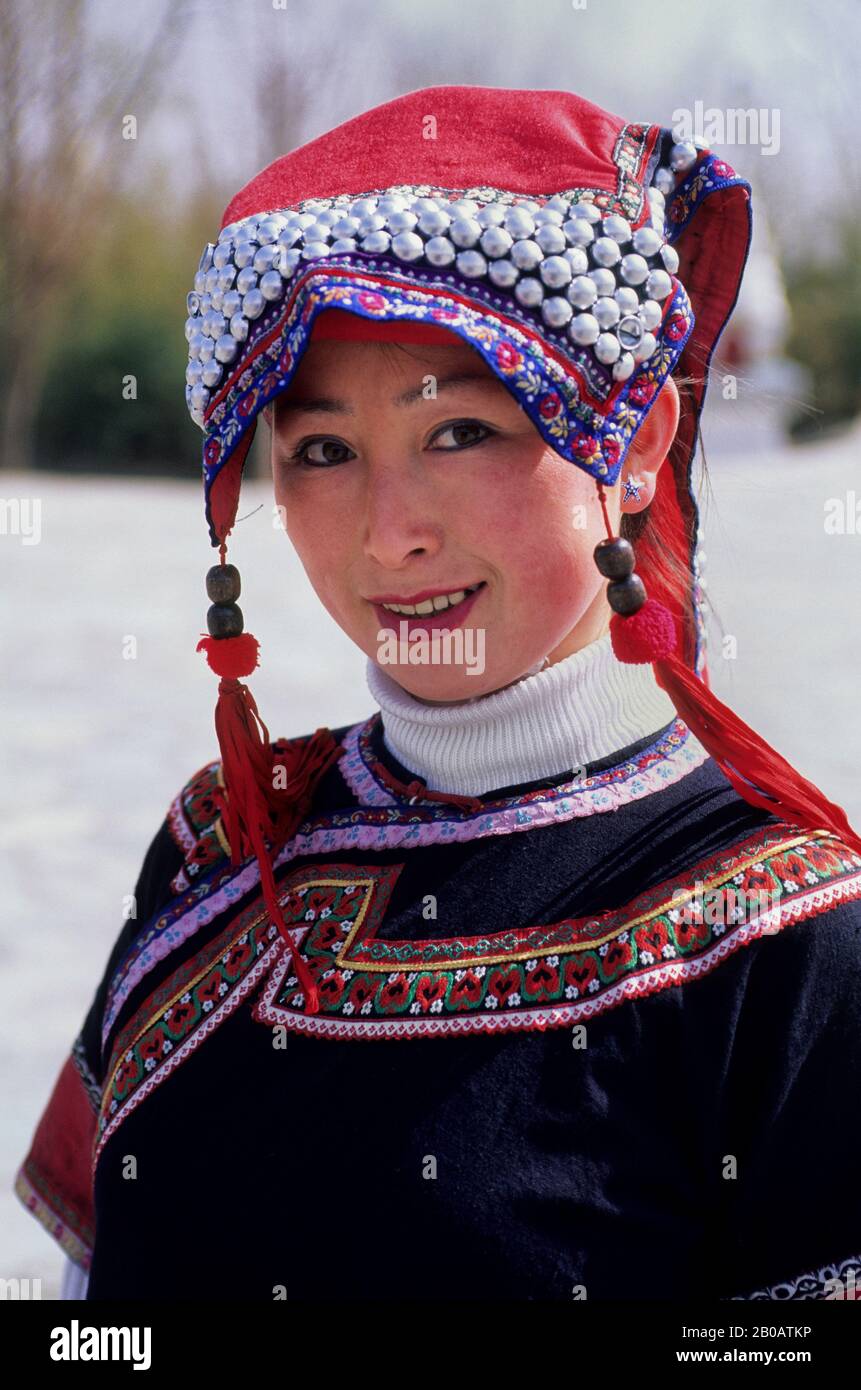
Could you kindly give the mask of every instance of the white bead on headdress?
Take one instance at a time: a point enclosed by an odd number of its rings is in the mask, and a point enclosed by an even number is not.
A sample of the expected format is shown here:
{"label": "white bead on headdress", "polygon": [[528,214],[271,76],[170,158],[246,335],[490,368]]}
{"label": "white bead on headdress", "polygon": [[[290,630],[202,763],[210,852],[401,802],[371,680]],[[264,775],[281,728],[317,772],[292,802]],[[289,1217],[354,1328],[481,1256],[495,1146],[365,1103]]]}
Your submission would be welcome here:
{"label": "white bead on headdress", "polygon": [[217,243],[206,246],[188,302],[186,397],[192,418],[203,428],[206,407],[248,337],[250,322],[260,317],[269,303],[281,299],[301,263],[342,253],[390,257],[466,278],[487,281],[539,316],[548,342],[557,334],[586,349],[621,383],[655,353],[664,303],[671,295],[679,257],[665,237],[664,175],[672,172],[660,168],[649,191],[650,221],[634,231],[628,219],[616,213],[603,214],[593,201],[556,195],[543,202],[487,190],[488,200],[421,196],[403,186],[378,194],[305,200],[298,207],[251,216],[222,228]]}

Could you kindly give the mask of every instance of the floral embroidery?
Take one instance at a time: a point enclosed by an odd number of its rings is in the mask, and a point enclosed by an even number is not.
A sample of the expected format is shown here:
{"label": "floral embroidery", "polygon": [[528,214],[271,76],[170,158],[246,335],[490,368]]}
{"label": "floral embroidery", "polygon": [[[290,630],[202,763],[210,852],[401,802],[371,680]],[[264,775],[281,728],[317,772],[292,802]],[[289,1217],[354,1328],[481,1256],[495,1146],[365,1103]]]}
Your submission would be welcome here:
{"label": "floral embroidery", "polygon": [[[530,311],[496,287],[433,268],[395,264],[364,253],[341,253],[333,264],[313,260],[294,280],[273,325],[263,318],[251,332],[238,374],[230,376],[206,412],[207,435],[220,438],[223,448],[204,462],[207,497],[216,477],[256,416],[274,397],[288,387],[308,341],[316,315],[334,306],[366,317],[441,322],[473,346],[496,372],[500,343],[510,348],[505,379],[540,433],[555,451],[611,486],[616,480],[629,446],[645,410],[630,403],[631,384],[639,380],[661,385],[677,360],[693,326],[693,312],[684,286],[679,281],[664,306],[663,319],[674,322],[674,333],[627,382],[616,382],[589,351],[545,328],[542,335],[529,317]],[[611,462],[603,455],[603,440],[611,434],[620,448]],[[368,298],[372,288],[382,308]]]}
{"label": "floral embroidery", "polygon": [[[434,843],[443,840],[463,840],[486,834],[506,833],[598,812],[610,811],[676,782],[707,760],[709,754],[680,719],[676,719],[656,741],[627,760],[592,775],[507,798],[484,800],[480,811],[472,811],[416,796],[405,808],[387,784],[384,766],[374,752],[373,741],[382,717],[379,711],[349,730],[342,741],[345,751],[339,763],[341,774],[362,807],[391,808],[392,819],[411,821],[410,843]],[[378,841],[379,846],[405,842],[404,836]],[[374,840],[362,838],[362,848],[370,848]],[[344,817],[333,817],[333,824],[344,824]],[[356,813],[357,820],[368,813]]]}
{"label": "floral embroidery", "polygon": [[[738,947],[823,911],[835,901],[861,896],[861,856],[846,869],[844,848],[826,831],[787,836],[787,826],[765,827],[746,840],[705,859],[686,872],[643,893],[621,908],[590,918],[571,918],[550,924],[508,929],[480,937],[380,939],[369,925],[342,919],[313,927],[302,947],[318,978],[325,983],[323,1008],[316,1017],[302,1013],[302,996],[289,957],[277,962],[254,1009],[254,1018],[318,1036],[382,1038],[557,1027],[597,1015],[628,998],[639,998],[704,975]],[[812,840],[817,844],[816,892],[807,887],[786,892],[781,881],[781,854],[789,848],[802,861]],[[753,892],[766,894],[747,911],[740,908],[737,880],[752,871]],[[690,887],[698,882],[711,892],[706,912]]]}
{"label": "floral embroidery", "polygon": [[[99,1139],[93,1154],[94,1167],[101,1149],[125,1117],[190,1055],[218,1025],[231,1015],[284,952],[293,960],[276,927],[269,920],[259,897],[199,952],[172,972],[134,1013],[113,1041],[98,1122]],[[395,881],[403,866],[361,866],[329,865],[299,869],[277,886],[287,929],[296,928],[301,938],[315,931],[325,952],[345,923],[366,925],[374,931],[387,907]],[[310,963],[320,965],[319,956]]]}
{"label": "floral embroidery", "polygon": [[689,173],[677,186],[667,205],[668,239],[675,242],[688,225],[696,211],[705,198],[719,189],[734,186],[749,187],[747,181],[738,176],[732,167],[709,152],[694,165]]}
{"label": "floral embroidery", "polygon": [[[521,832],[542,825],[559,823],[595,812],[604,812],[675,783],[704,762],[709,755],[680,720],[653,744],[633,759],[582,780],[497,801],[487,801],[479,814],[448,804],[431,801],[400,802],[377,778],[379,768],[369,741],[380,712],[354,726],[342,740],[345,751],[338,764],[342,777],[360,805],[310,816],[274,860],[278,869],[299,856],[467,841],[488,836]],[[259,870],[253,858],[236,869],[225,859],[229,851],[224,844],[214,865],[198,870],[192,886],[178,875],[170,886],[177,896],[141,927],[109,983],[103,1016],[103,1046],[127,998],[148,972],[230,905],[259,886]],[[203,835],[209,834],[204,807],[213,806],[210,789],[218,784],[218,763],[209,764],[191,779],[201,812],[196,825]],[[185,788],[174,802],[175,808],[186,800]]]}
{"label": "floral embroidery", "polygon": [[219,761],[212,761],[199,770],[180,791],[168,811],[167,822],[172,837],[185,856],[185,862],[170,886],[174,892],[182,892],[195,879],[229,851],[214,793],[215,789],[224,785]]}
{"label": "floral embroidery", "polygon": [[107,989],[102,1025],[102,1043],[103,1047],[122,1007],[131,992],[153,967],[212,920],[232,902],[259,883],[259,871],[255,861],[238,870],[222,859],[217,866],[179,894],[138,931],[126,955],[118,965]]}
{"label": "floral embroidery", "polygon": [[[836,901],[861,896],[861,860],[826,831],[788,836],[786,826],[769,826],[634,898],[622,908],[595,916],[503,930],[478,937],[391,939],[377,935],[403,865],[332,864],[300,866],[277,884],[285,921],[319,986],[321,1005],[318,1015],[307,1015],[291,955],[262,906],[259,894],[224,930],[169,975],[136,1010],[112,1042],[101,1104],[94,1160],[122,1120],[262,984],[251,1011],[255,1021],[317,1036],[390,1039],[512,1029],[545,1030],[592,1017],[623,1002],[701,977],[742,945],[827,910]],[[812,866],[810,844],[816,847],[817,884],[786,893],[780,880],[786,855]],[[742,882],[767,885],[776,904],[738,915],[732,890]],[[717,911],[703,913],[690,887],[697,882],[710,891]]]}

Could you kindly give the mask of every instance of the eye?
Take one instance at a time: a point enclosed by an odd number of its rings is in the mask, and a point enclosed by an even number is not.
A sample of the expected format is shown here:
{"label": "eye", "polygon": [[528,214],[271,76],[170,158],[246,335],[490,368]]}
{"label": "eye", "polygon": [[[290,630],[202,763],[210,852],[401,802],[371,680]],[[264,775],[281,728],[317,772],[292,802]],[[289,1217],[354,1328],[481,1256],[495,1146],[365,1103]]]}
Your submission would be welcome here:
{"label": "eye", "polygon": [[[319,437],[319,438],[301,442],[288,456],[288,461],[311,467],[328,467],[342,463],[347,455],[355,457],[350,449],[341,441],[333,437]],[[308,455],[310,450],[321,450],[322,456],[312,457]]]}
{"label": "eye", "polygon": [[[441,428],[433,437],[434,442],[438,440],[444,435],[451,433],[455,441],[453,446],[442,445],[443,451],[454,451],[470,447],[482,442],[496,431],[476,420],[463,420],[449,423]],[[473,437],[476,431],[484,432],[480,438]]]}

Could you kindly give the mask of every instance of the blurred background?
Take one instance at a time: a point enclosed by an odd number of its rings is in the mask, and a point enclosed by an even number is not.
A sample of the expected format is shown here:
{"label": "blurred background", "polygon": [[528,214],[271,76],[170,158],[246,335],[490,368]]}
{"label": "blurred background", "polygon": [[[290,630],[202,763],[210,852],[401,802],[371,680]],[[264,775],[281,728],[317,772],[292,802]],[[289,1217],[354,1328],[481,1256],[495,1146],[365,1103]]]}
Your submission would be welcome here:
{"label": "blurred background", "polygon": [[[201,253],[234,193],[268,162],[367,108],[413,89],[444,83],[573,90],[629,120],[675,125],[677,112],[748,110],[758,118],[735,139],[708,142],[754,185],[754,245],[741,298],[718,350],[702,428],[709,476],[702,483],[704,578],[710,602],[710,669],[715,690],[861,825],[855,709],[861,674],[857,625],[861,544],[861,169],[854,132],[861,8],[844,0],[814,8],[800,0],[657,0],[547,0],[535,7],[508,0],[436,0],[431,7],[395,0],[167,0],[4,1],[0,14],[0,565],[2,584],[3,880],[0,1197],[0,1276],[41,1277],[44,1297],[56,1296],[61,1252],[12,1194],[15,1173],[122,924],[120,907],[170,801],[188,776],[218,752],[212,719],[217,682],[194,647],[205,626],[204,572],[214,560],[204,525],[200,471],[201,436],[184,405],[186,299]],[[243,572],[243,607],[262,647],[253,691],[273,738],[364,718],[373,708],[364,680],[365,659],[322,609],[283,533],[273,528],[261,424],[229,556]],[[14,521],[36,508],[38,532]]]}

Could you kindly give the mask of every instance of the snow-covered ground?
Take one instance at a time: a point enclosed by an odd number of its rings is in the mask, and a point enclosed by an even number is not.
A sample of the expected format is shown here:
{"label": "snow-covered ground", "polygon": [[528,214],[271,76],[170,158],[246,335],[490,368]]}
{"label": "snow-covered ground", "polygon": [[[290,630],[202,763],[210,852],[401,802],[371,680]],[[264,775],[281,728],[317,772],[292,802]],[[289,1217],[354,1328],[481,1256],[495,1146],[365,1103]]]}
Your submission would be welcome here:
{"label": "snow-covered ground", "polygon": [[[206,540],[200,487],[193,483],[3,473],[0,497],[38,497],[41,505],[41,541],[28,546],[17,536],[0,535],[0,574],[5,601],[2,643],[4,858],[0,1059],[3,1136],[0,1151],[0,1276],[42,1277],[43,1297],[57,1297],[60,1251],[13,1195],[12,1183],[51,1087],[84,1015],[122,921],[122,896],[132,891],[144,852],[180,783],[217,752],[212,716],[217,682],[194,647],[205,626],[204,573],[217,557]],[[815,448],[787,449],[772,431],[738,413],[717,418],[706,440],[715,505],[704,504],[705,576],[725,631],[737,639],[736,659],[723,660],[715,629],[710,658],[714,689],[861,825],[856,712],[861,673],[858,621],[861,534],[827,535],[824,524],[825,502],[861,490],[861,429]],[[284,534],[272,528],[268,487],[249,480],[243,489],[242,514],[255,513],[237,527],[229,556],[241,568],[247,625],[261,640],[261,666],[250,683],[273,738],[358,720],[374,708],[364,682],[364,658],[320,606]],[[137,641],[134,659],[125,657],[129,637]]]}

